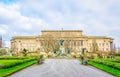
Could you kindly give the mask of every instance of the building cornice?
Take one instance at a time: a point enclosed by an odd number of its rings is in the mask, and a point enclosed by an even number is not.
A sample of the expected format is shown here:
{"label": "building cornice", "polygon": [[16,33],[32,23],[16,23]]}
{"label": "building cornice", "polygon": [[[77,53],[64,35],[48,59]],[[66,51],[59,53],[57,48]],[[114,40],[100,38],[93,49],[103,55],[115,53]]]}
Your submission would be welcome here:
{"label": "building cornice", "polygon": [[59,37],[61,36],[55,36],[57,37],[53,36],[14,36],[14,38],[13,36],[11,40],[14,39],[28,39],[41,38],[83,38],[96,39],[112,39],[113,41],[113,38],[104,36],[71,36],[73,37],[69,36],[70,37],[65,36],[61,37],[63,36]]}
{"label": "building cornice", "polygon": [[42,32],[82,32],[82,30],[42,30]]}
{"label": "building cornice", "polygon": [[14,38],[13,36],[11,40],[16,39],[33,39],[37,37],[35,36],[14,36]]}
{"label": "building cornice", "polygon": [[113,40],[113,38],[104,36],[88,36],[88,38],[93,39],[109,39]]}

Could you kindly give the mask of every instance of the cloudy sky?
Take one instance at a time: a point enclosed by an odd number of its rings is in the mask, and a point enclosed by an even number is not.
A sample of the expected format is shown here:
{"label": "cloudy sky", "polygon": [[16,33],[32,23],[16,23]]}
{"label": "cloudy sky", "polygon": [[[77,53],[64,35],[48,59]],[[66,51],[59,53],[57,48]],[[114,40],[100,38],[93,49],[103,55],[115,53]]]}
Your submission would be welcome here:
{"label": "cloudy sky", "polygon": [[4,43],[7,46],[9,46],[11,37],[13,36],[24,35],[37,35],[41,33],[41,30],[60,30],[62,27],[65,31],[66,29],[71,30],[83,30],[83,32],[85,35],[92,36],[108,36],[114,38],[114,41],[117,47],[120,47],[120,0],[0,0],[0,35],[2,35]]}

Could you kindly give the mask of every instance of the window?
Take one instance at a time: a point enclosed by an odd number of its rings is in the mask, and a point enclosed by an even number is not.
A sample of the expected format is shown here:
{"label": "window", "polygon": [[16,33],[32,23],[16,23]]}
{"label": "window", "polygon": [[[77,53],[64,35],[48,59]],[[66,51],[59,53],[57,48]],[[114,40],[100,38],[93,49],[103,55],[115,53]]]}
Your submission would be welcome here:
{"label": "window", "polygon": [[79,40],[78,42],[78,47],[79,45]]}
{"label": "window", "polygon": [[98,45],[96,42],[96,47]]}
{"label": "window", "polygon": [[83,46],[83,40],[81,40],[81,46]]}
{"label": "window", "polygon": [[91,46],[91,43],[89,43],[89,46]]}
{"label": "window", "polygon": [[76,42],[74,40],[74,46],[76,46]]}
{"label": "window", "polygon": [[108,45],[108,43],[105,44]]}
{"label": "window", "polygon": [[104,43],[101,45],[104,46]]}
{"label": "window", "polygon": [[99,43],[99,46],[101,46],[101,43]]}
{"label": "window", "polygon": [[41,40],[41,46],[43,46],[43,42]]}
{"label": "window", "polygon": [[108,51],[108,48],[106,48],[106,51]]}

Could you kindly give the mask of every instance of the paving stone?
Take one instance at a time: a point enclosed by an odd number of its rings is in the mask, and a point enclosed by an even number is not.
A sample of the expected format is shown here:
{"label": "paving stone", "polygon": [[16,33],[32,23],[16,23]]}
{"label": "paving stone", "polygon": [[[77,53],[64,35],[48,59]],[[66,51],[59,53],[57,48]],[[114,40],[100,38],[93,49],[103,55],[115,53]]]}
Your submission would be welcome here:
{"label": "paving stone", "polygon": [[78,60],[74,59],[47,59],[43,62],[45,63],[41,65],[34,65],[20,71],[8,77],[116,77],[114,76],[113,76],[105,72],[90,66],[81,65],[81,64]]}

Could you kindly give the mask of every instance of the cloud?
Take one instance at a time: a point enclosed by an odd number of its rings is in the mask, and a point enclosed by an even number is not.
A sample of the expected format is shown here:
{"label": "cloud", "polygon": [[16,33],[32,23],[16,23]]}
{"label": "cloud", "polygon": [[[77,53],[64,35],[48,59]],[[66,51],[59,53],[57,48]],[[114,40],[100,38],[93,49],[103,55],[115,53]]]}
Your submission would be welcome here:
{"label": "cloud", "polygon": [[23,30],[23,31],[27,30],[28,31],[34,29],[35,29],[34,26],[38,27],[36,29],[42,26],[43,27],[47,25],[48,24],[43,23],[45,22],[39,18],[34,17],[30,17],[22,15],[20,11],[20,5],[14,4],[10,4],[12,5],[8,5],[7,7],[3,7],[6,5],[1,5],[0,8],[0,18],[1,22],[0,23],[4,25],[4,24],[7,25],[8,25],[8,27],[12,30],[13,29],[15,31],[19,31]]}
{"label": "cloud", "polygon": [[6,34],[6,30],[5,30],[1,28],[0,29],[0,34]]}
{"label": "cloud", "polygon": [[[13,1],[8,3],[4,2],[1,2],[0,5],[0,30],[1,28],[0,33],[1,33],[5,35],[4,37],[8,39],[6,40],[10,39],[11,36],[16,35],[26,35],[39,34],[41,30],[48,29],[62,29],[60,28],[67,29],[82,29],[86,35],[106,35],[117,39],[118,40],[115,39],[115,43],[119,46],[120,46],[120,43],[118,39],[120,39],[120,34],[119,32],[120,28],[119,26],[120,24],[119,19],[120,21],[120,10],[119,12],[120,6],[120,0],[68,0],[44,0],[30,0],[32,1],[27,0],[21,1],[23,0],[19,0],[15,2]],[[116,34],[115,33],[115,32],[119,33],[119,34]],[[6,36],[9,35],[9,38]],[[111,32],[114,32],[114,35],[113,33]],[[4,29],[3,27],[4,24]]]}

